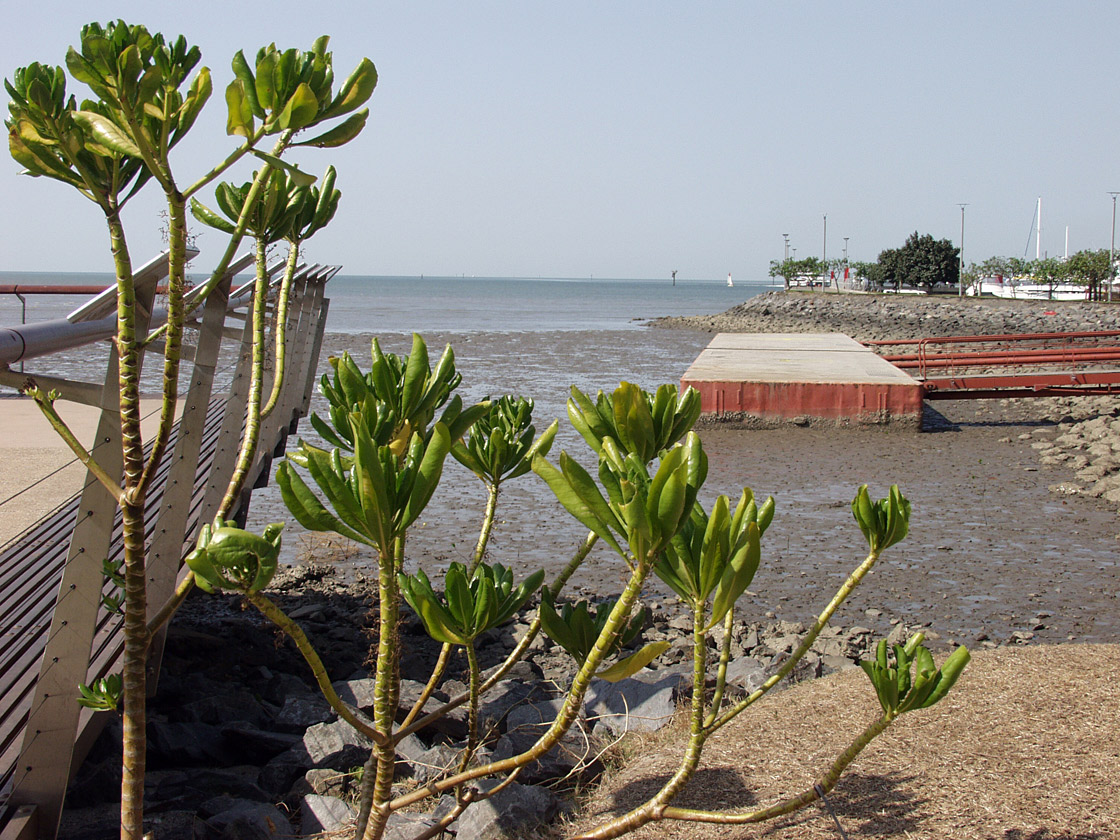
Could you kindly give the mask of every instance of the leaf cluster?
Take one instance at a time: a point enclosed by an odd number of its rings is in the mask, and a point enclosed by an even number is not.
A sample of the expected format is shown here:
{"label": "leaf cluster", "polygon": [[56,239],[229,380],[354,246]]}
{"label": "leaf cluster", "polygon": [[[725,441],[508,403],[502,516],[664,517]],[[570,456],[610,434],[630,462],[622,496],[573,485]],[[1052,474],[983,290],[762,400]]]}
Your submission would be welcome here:
{"label": "leaf cluster", "polygon": [[676,386],[664,384],[653,395],[634,384],[623,382],[612,394],[598,393],[595,402],[573,385],[567,405],[569,418],[575,428],[597,454],[601,451],[604,439],[611,438],[622,454],[635,454],[642,463],[647,463],[677,442],[693,427],[700,413],[700,394],[691,388],[679,393]]}
{"label": "leaf cluster", "polygon": [[502,482],[525,475],[531,468],[532,458],[536,455],[548,455],[558,429],[558,422],[554,421],[534,443],[535,427],[532,422],[533,400],[506,395],[490,403],[488,410],[473,423],[464,439],[455,443],[451,451],[452,456],[490,487],[498,487]]}
{"label": "leaf cluster", "polygon": [[295,144],[322,147],[341,146],[358,135],[368,119],[368,108],[353,113],[368,100],[377,84],[377,72],[369,58],[363,59],[335,94],[332,55],[327,49],[329,38],[324,36],[316,40],[310,51],[278,50],[274,43],[259,50],[252,68],[241,50],[233,58],[234,81],[226,89],[228,113],[227,133],[250,138],[256,133],[256,120],[261,120],[263,132],[269,135],[285,131],[298,131],[347,114],[353,114],[334,128],[311,139]]}
{"label": "leaf cluster", "polygon": [[198,221],[233,236],[243,213],[247,220],[245,230],[257,239],[269,244],[284,240],[302,242],[327,224],[336,212],[341,192],[333,188],[337,172],[331,165],[324,176],[321,187],[310,186],[304,179],[284,168],[271,169],[262,189],[246,215],[246,203],[253,192],[253,185],[258,173],[249,181],[239,186],[222,182],[215,188],[215,197],[221,214],[215,212],[195,198],[191,198],[191,212]]}
{"label": "leaf cluster", "polygon": [[751,583],[760,563],[760,538],[773,519],[775,504],[771,496],[759,508],[750,489],[745,488],[732,514],[727,496],[719,495],[709,516],[698,503],[693,506],[690,516],[654,566],[654,572],[696,611],[700,611],[714,595],[712,610],[705,630],[719,623]]}
{"label": "leaf cluster", "polygon": [[[545,634],[564,649],[579,665],[583,664],[601,639],[617,603],[616,599],[607,599],[595,606],[584,600],[574,603],[565,603],[558,612],[551,594],[545,589],[539,611],[541,627]],[[646,666],[669,646],[667,641],[649,644],[612,665],[597,672],[596,676],[614,682],[629,677]],[[642,608],[622,624],[621,628],[607,641],[604,658],[612,656],[635,641],[643,629],[649,614],[647,609]]]}
{"label": "leaf cluster", "polygon": [[329,359],[334,375],[323,374],[319,388],[329,404],[329,421],[312,412],[311,424],[330,445],[349,451],[354,449],[354,422],[362,427],[376,446],[391,446],[402,453],[413,431],[426,436],[437,411],[443,409],[440,420],[447,428],[453,441],[459,439],[488,409],[487,402],[465,408],[460,397],[450,393],[460,384],[462,378],[455,368],[454,353],[448,345],[434,367],[430,366],[426,342],[414,333],[411,353],[403,357],[383,352],[376,337],[372,343],[372,365],[368,374],[363,374],[349,354]]}
{"label": "leaf cluster", "polygon": [[257,535],[238,527],[234,521],[224,521],[219,517],[211,524],[203,525],[194,550],[187,555],[185,562],[194,573],[196,583],[203,591],[234,590],[246,593],[258,592],[268,586],[277,571],[283,523],[276,523],[266,526],[262,535]]}
{"label": "leaf cluster", "polygon": [[878,553],[905,538],[908,532],[911,504],[902,494],[897,485],[891,486],[887,497],[873,503],[869,497],[867,484],[859,487],[851,505],[852,512],[872,551]]}
{"label": "leaf cluster", "polygon": [[472,575],[462,563],[452,562],[445,576],[443,599],[435,592],[427,575],[420,569],[416,575],[399,574],[398,581],[403,597],[420,617],[428,633],[434,640],[448,644],[469,645],[481,634],[508,621],[540,587],[544,578],[544,570],[538,570],[514,588],[512,571],[497,563],[493,565],[480,564]]}
{"label": "leaf cluster", "polygon": [[931,707],[945,696],[957,680],[970,659],[970,652],[963,646],[959,646],[938,669],[930,651],[922,645],[923,635],[917,634],[909,640],[905,646],[893,645],[893,656],[889,655],[886,639],[879,641],[875,659],[861,661],[860,665],[870,678],[884,712],[891,715],[901,714],[914,709]]}

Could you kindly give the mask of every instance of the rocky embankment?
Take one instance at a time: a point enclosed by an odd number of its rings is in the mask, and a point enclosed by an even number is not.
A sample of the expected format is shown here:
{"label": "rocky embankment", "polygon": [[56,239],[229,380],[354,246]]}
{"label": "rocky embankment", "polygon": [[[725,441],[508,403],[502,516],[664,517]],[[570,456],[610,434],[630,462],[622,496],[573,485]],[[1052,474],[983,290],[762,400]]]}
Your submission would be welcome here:
{"label": "rocky embankment", "polygon": [[980,335],[1120,329],[1120,306],[1085,302],[984,299],[915,295],[876,295],[813,293],[775,291],[754,297],[720,314],[656,319],[650,323],[655,327],[699,330],[713,333],[722,332],[778,333],[787,332],[842,332],[860,341],[954,335]]}
{"label": "rocky embankment", "polygon": [[[237,598],[195,592],[172,623],[158,695],[149,710],[146,792],[147,827],[162,839],[305,836],[336,829],[353,819],[359,772],[372,743],[331,711],[293,645]],[[463,839],[523,836],[569,807],[565,792],[597,778],[614,742],[627,731],[652,731],[669,724],[692,679],[691,624],[674,600],[653,599],[647,628],[636,644],[664,640],[671,646],[650,668],[620,683],[592,682],[579,719],[557,749],[525,769],[507,791],[468,810],[451,834]],[[301,625],[318,650],[342,699],[372,716],[373,682],[366,661],[377,644],[371,611],[376,595],[371,581],[341,582],[330,565],[310,564],[281,572],[267,594]],[[480,756],[496,760],[519,753],[533,744],[558,712],[577,665],[562,649],[540,634],[524,658],[486,695],[480,712],[486,739]],[[70,789],[61,836],[65,840],[99,840],[119,835],[120,726],[108,728]],[[807,630],[801,623],[773,621],[733,625],[727,691],[734,697],[754,690],[786,660]],[[466,708],[460,706],[399,744],[396,791],[402,793],[455,770],[466,733]],[[873,642],[870,628],[825,629],[791,676],[795,682],[855,666]],[[416,700],[438,654],[438,646],[424,634],[419,619],[406,608],[401,627],[404,648],[398,722]],[[529,628],[532,612],[524,612],[511,624],[484,635],[478,645],[481,666],[495,669]],[[419,834],[454,802],[446,797],[427,801],[418,812],[393,815],[389,836],[400,840]],[[467,688],[461,652],[425,711],[430,711]],[[896,623],[892,638],[902,639],[911,629]]]}

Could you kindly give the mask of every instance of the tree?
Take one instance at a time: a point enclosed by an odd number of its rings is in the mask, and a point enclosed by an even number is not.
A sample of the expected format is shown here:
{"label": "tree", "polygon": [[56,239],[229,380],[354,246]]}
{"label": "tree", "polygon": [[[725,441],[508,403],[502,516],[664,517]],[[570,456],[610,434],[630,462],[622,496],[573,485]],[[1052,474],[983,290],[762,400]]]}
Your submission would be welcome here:
{"label": "tree", "polygon": [[1066,263],[1069,279],[1074,282],[1085,284],[1089,287],[1088,295],[1091,300],[1099,299],[1101,286],[1108,281],[1110,273],[1110,265],[1109,250],[1100,249],[1096,251],[1082,250],[1069,257]]}
{"label": "tree", "polygon": [[780,262],[775,260],[771,262],[769,273],[770,277],[780,277],[784,279],[786,289],[799,281],[817,282],[825,272],[825,267],[819,259],[814,257],[809,257],[801,260],[789,259]]}
{"label": "tree", "polygon": [[884,273],[881,265],[876,262],[871,262],[853,261],[851,266],[857,278],[863,282],[865,290],[881,290],[883,286],[883,277]]}
{"label": "tree", "polygon": [[1036,283],[1045,284],[1048,288],[1048,298],[1053,299],[1054,290],[1057,285],[1068,277],[1069,272],[1068,264],[1055,257],[1049,257],[1036,260],[1030,266],[1031,274]]}
{"label": "tree", "polygon": [[[202,52],[183,38],[168,39],[141,26],[120,21],[84,26],[78,48],[70,47],[65,61],[70,77],[86,86],[95,98],[81,101],[66,93],[67,71],[38,63],[17,69],[5,86],[10,97],[8,127],[10,153],[29,175],[57,180],[72,186],[104,214],[114,262],[117,291],[117,331],[113,347],[118,357],[123,478],[104,470],[78,442],[53,407],[56,396],[32,384],[25,389],[122,511],[124,654],[120,690],[94,689],[99,707],[114,708],[123,700],[121,837],[137,840],[142,836],[146,737],[146,665],[153,634],[166,622],[194,583],[189,574],[168,606],[149,617],[145,502],[170,437],[175,412],[184,328],[190,309],[201,305],[220,282],[246,233],[256,239],[261,258],[267,243],[287,239],[292,247],[277,306],[281,322],[297,264],[299,242],[324,223],[338,200],[331,175],[314,195],[308,190],[316,180],[279,157],[296,144],[335,148],[355,137],[365,125],[369,109],[361,109],[376,85],[376,70],[365,58],[335,94],[328,38],[317,39],[310,52],[261,48],[252,66],[239,51],[233,60],[233,76],[224,97],[228,107],[227,133],[238,144],[195,182],[181,182],[173,172],[171,151],[192,126],[212,93],[211,70],[199,64]],[[168,213],[168,313],[165,325],[151,335],[141,313],[121,210],[140,188],[154,181],[164,194]],[[194,302],[187,304],[185,279],[188,203],[249,153],[263,165],[242,189],[218,185],[218,201],[236,192],[238,200],[232,223],[209,219],[230,236],[226,251]],[[251,460],[257,442],[255,431],[275,400],[262,406],[266,269],[259,259],[254,304],[253,379],[238,465]],[[141,355],[159,337],[163,344],[162,412],[157,432],[148,442],[143,439],[140,422],[139,377]],[[246,476],[238,468],[219,510],[219,521],[228,517]],[[297,143],[297,132],[343,117],[333,128]],[[276,380],[283,376],[282,346],[277,345]],[[269,154],[255,148],[267,137],[275,138]]]}
{"label": "tree", "polygon": [[938,285],[953,285],[959,281],[959,249],[946,239],[936,240],[929,234],[920,235],[915,231],[901,248],[884,250],[880,253],[878,262],[883,271],[883,283],[894,285],[896,289],[906,286],[931,290]]}

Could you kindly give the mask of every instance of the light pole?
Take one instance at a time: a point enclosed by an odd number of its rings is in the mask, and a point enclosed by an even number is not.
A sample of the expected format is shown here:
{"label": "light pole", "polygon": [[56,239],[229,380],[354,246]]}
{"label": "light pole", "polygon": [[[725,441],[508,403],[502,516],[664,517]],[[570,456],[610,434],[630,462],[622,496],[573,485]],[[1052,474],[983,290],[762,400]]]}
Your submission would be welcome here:
{"label": "light pole", "polygon": [[961,230],[960,261],[958,281],[958,296],[963,298],[964,288],[964,275],[965,271],[964,264],[964,244],[965,222],[965,208],[969,204],[960,202],[959,206],[961,210]]}
{"label": "light pole", "polygon": [[790,256],[789,235],[788,233],[782,233],[785,243],[785,260],[788,261]]}
{"label": "light pole", "polygon": [[827,277],[827,214],[824,214],[823,219],[823,232],[822,255],[822,289]]}
{"label": "light pole", "polygon": [[1110,303],[1112,299],[1112,289],[1114,277],[1115,241],[1116,217],[1116,202],[1117,196],[1120,192],[1110,191],[1112,198],[1113,207],[1112,218],[1112,232],[1110,248],[1110,261],[1109,265],[1107,299]]}

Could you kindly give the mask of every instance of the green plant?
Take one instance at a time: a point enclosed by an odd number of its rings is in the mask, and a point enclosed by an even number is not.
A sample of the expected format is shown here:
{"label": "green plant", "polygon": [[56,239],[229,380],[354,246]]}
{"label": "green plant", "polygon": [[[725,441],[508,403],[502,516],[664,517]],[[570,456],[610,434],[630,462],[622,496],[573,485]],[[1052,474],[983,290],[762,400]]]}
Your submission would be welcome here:
{"label": "green plant", "polygon": [[[32,385],[28,390],[54,427],[121,508],[124,545],[123,600],[125,646],[122,677],[124,729],[121,835],[138,840],[142,836],[147,656],[153,633],[167,621],[194,581],[189,575],[172,600],[149,619],[145,565],[147,552],[145,502],[170,436],[176,406],[184,324],[190,308],[200,306],[220,283],[246,232],[270,215],[259,202],[286,193],[278,172],[303,190],[315,179],[280,158],[293,145],[329,147],[343,144],[359,134],[369,112],[361,109],[377,82],[372,62],[364,58],[335,94],[328,38],[319,38],[308,52],[262,48],[252,69],[240,51],[233,60],[234,77],[226,90],[228,135],[241,138],[233,150],[191,184],[181,185],[174,172],[171,152],[195,124],[213,89],[210,69],[200,65],[201,51],[180,36],[171,40],[142,26],[119,21],[84,26],[78,46],[67,50],[66,69],[35,63],[16,70],[5,86],[10,96],[8,126],[10,153],[29,175],[65,182],[95,204],[105,217],[117,284],[117,329],[114,345],[118,357],[123,479],[101,468],[52,408],[55,397]],[[150,334],[142,320],[121,210],[142,187],[153,180],[162,190],[167,207],[168,263],[168,316],[162,327]],[[188,305],[186,294],[187,203],[250,153],[263,163],[239,201],[240,209],[215,270]],[[250,461],[257,444],[264,362],[264,268],[259,264],[254,316],[253,382],[238,465]],[[159,337],[163,343],[162,409],[156,433],[146,442],[140,430],[139,377],[141,354]],[[217,514],[228,518],[246,476],[239,466]],[[93,100],[67,96],[67,73],[92,91]],[[346,117],[311,139],[297,142],[297,132]],[[298,243],[293,241],[284,287],[290,285]],[[267,135],[277,138],[269,153],[255,148]]]}
{"label": "green plant", "polygon": [[[829,791],[857,754],[904,711],[934,704],[948,691],[968,660],[962,647],[938,670],[918,637],[896,650],[892,665],[884,643],[867,669],[885,712],[857,737],[810,790],[763,810],[711,813],[676,807],[671,802],[698,767],[706,740],[790,674],[842,602],[888,549],[906,537],[912,508],[896,487],[876,502],[861,485],[851,509],[870,550],[812,624],[796,650],[759,689],[736,701],[724,699],[734,607],[761,562],[761,541],[775,514],[772,498],[759,505],[745,488],[733,510],[726,496],[718,496],[708,513],[696,498],[708,471],[700,439],[688,430],[694,397],[665,388],[656,398],[627,383],[593,402],[574,389],[570,405],[598,459],[595,475],[562,451],[556,466],[544,458],[555,427],[533,443],[529,401],[503,399],[464,411],[477,417],[466,441],[453,442],[444,424],[414,426],[405,414],[423,390],[412,385],[413,400],[404,399],[405,371],[412,370],[412,382],[458,382],[458,374],[434,375],[417,336],[411,358],[373,355],[390,376],[379,384],[346,359],[335,361],[335,377],[322,380],[330,409],[332,452],[302,444],[278,470],[285,499],[299,520],[310,527],[338,530],[377,548],[379,556],[379,638],[373,727],[359,721],[376,743],[363,773],[357,837],[380,838],[391,813],[445,792],[455,793],[455,803],[430,831],[445,829],[467,808],[490,795],[471,784],[486,775],[512,781],[522,768],[556,746],[575,721],[592,678],[621,679],[650,663],[668,643],[650,644],[607,667],[605,661],[636,641],[646,617],[639,598],[650,575],[657,574],[679,596],[692,617],[693,677],[687,740],[678,770],[645,804],[584,836],[591,838],[616,837],[653,820],[672,819],[729,823],[758,822],[797,810]],[[525,461],[547,483],[563,507],[592,533],[555,582],[543,590],[538,614],[508,660],[483,682],[473,648],[480,634],[508,620],[543,582],[539,571],[515,587],[512,570],[481,562],[485,539],[471,564],[453,563],[445,575],[442,596],[423,570],[403,574],[405,536],[416,511],[414,497],[426,503],[440,474],[435,465],[453,447],[461,462],[489,484],[523,472]],[[527,751],[499,761],[472,763],[479,745],[477,715],[480,698],[522,653],[540,627],[576,660],[577,668],[554,720]],[[464,702],[469,704],[469,734],[455,772],[393,797],[392,778],[396,743]],[[394,724],[401,650],[396,633],[401,599],[415,610],[429,634],[445,646],[422,697],[400,725]],[[620,557],[630,575],[619,597],[593,606],[585,602],[556,604],[559,590],[595,540],[601,540]],[[425,715],[420,711],[444,672],[447,651],[455,645],[466,649],[470,679],[469,690]],[[427,445],[440,447],[417,498],[409,462],[424,461]],[[724,629],[713,692],[707,664],[712,633],[720,624]],[[278,610],[261,608],[295,639],[299,629]],[[431,421],[451,391],[440,387],[437,398],[419,416]],[[250,561],[239,579],[245,592],[257,568]],[[305,483],[295,468],[306,468],[318,490]],[[394,391],[393,399],[380,400],[377,389]],[[398,447],[403,431],[410,433],[407,450]],[[303,651],[315,669],[315,654]]]}

